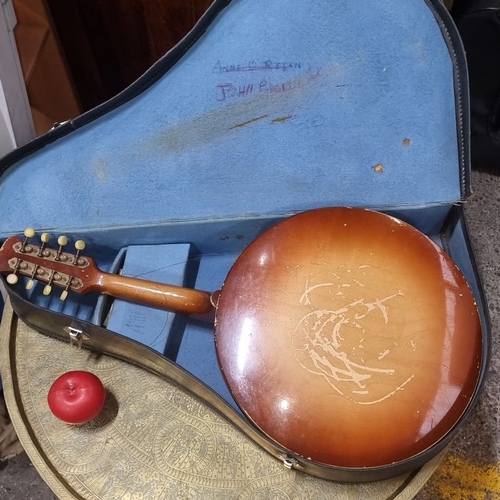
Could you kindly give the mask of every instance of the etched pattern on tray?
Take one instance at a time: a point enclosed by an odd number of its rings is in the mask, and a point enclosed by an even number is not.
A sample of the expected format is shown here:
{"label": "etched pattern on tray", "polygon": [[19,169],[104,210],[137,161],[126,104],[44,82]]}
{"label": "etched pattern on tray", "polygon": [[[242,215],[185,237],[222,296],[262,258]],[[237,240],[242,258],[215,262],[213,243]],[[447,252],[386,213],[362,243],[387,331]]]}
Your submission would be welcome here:
{"label": "etched pattern on tray", "polygon": [[[13,322],[9,305],[2,324],[0,346],[2,373],[8,398],[18,406],[11,410],[18,434],[31,459],[46,481],[61,498],[108,499],[198,499],[285,500],[326,498],[353,500],[412,499],[439,462],[436,458],[428,470],[383,482],[346,485],[323,480],[285,469],[281,463],[253,443],[207,406],[171,383],[142,369],[106,356],[75,348],[37,333],[20,321]],[[50,412],[46,399],[48,389],[58,375],[73,369],[84,369],[99,375],[107,390],[107,400],[104,410],[98,418],[84,426],[69,426],[55,419]],[[9,352],[15,351],[15,366],[10,366]]]}

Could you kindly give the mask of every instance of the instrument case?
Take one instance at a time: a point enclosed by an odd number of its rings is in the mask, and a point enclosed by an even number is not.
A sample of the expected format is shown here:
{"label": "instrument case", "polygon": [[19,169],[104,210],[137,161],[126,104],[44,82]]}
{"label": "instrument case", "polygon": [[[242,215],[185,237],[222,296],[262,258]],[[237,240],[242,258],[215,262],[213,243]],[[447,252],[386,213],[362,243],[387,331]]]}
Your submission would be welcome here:
{"label": "instrument case", "polygon": [[[22,233],[27,226],[54,236],[65,233],[71,245],[78,238],[86,241],[85,253],[95,259],[101,269],[206,290],[218,290],[239,253],[263,231],[284,218],[309,209],[332,206],[364,207],[396,216],[424,232],[448,252],[467,279],[477,301],[483,329],[483,363],[479,385],[468,412],[479,394],[489,355],[490,337],[486,305],[464,221],[463,205],[471,194],[469,155],[469,110],[467,76],[463,49],[448,12],[438,0],[367,0],[302,2],[298,0],[215,0],[193,30],[137,81],[113,99],[8,154],[1,160],[0,209],[0,238]],[[24,322],[49,335],[81,342],[85,347],[117,356],[167,377],[194,394],[285,464],[321,477],[342,481],[377,480],[405,471],[383,467],[370,471],[319,468],[300,457],[292,457],[249,424],[229,393],[218,367],[211,323],[100,296],[70,294],[63,303],[56,291],[46,297],[41,282],[28,292],[23,282],[7,287],[14,310]],[[441,450],[454,435],[454,431],[411,465],[417,468]]]}

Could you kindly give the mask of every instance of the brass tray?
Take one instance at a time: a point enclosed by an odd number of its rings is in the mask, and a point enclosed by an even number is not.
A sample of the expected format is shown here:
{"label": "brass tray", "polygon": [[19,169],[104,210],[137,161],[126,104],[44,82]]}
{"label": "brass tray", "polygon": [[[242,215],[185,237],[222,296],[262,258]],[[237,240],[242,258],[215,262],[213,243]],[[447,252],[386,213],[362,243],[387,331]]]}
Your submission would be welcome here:
{"label": "brass tray", "polygon": [[[285,468],[283,464],[248,439],[221,416],[194,397],[164,378],[112,357],[81,350],[37,332],[21,321],[7,302],[0,329],[0,368],[7,406],[16,431],[25,450],[43,479],[60,499],[104,500],[125,498],[136,499],[204,499],[287,500],[292,499],[405,500],[413,498],[425,484],[442,460],[445,452],[441,453],[421,468],[411,473],[386,481],[358,484],[341,484],[319,479]],[[69,426],[55,419],[50,412],[46,399],[50,385],[62,373],[83,368],[99,376],[107,389],[106,407],[98,418],[84,426]]]}

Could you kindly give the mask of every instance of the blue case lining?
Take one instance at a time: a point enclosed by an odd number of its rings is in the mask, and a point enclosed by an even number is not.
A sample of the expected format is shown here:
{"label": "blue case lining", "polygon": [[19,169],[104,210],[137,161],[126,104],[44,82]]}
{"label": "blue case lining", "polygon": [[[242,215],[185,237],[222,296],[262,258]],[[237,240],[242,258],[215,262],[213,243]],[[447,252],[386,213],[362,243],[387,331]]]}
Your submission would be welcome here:
{"label": "blue case lining", "polygon": [[[332,205],[366,206],[378,209],[448,205],[461,199],[460,166],[454,72],[449,49],[430,7],[424,0],[349,1],[233,0],[178,62],[163,77],[137,97],[19,162],[2,177],[0,187],[1,236],[6,236],[31,226],[43,229],[86,230],[126,228],[133,235],[142,225],[201,225],[204,221],[223,220],[227,221],[286,215],[311,208]],[[136,243],[151,243],[141,238]]]}
{"label": "blue case lining", "polygon": [[[107,318],[107,328],[148,346],[162,354],[166,352],[168,340],[176,315],[166,311],[152,308],[117,299],[112,302],[112,306]],[[190,245],[184,244],[177,245],[139,246],[131,246],[127,248],[121,274],[142,279],[181,286],[185,285],[186,266],[189,257]],[[99,317],[104,300],[100,299],[96,312]]]}
{"label": "blue case lining", "polygon": [[[430,6],[423,0],[365,0],[304,2],[299,0],[233,0],[169,71],[138,96],[16,163],[0,179],[1,238],[20,232],[27,226],[50,232],[67,232],[72,240],[84,234],[90,251],[103,270],[112,270],[125,254],[119,250],[130,245],[153,245],[136,256],[157,270],[170,260],[158,250],[162,244],[179,243],[201,256],[196,287],[217,290],[240,251],[265,229],[283,217],[312,208],[337,205],[361,206],[388,211],[436,237],[452,205],[461,200],[464,189],[461,167],[464,160],[457,135],[462,121],[456,100],[462,89],[452,63],[452,54]],[[169,355],[234,405],[217,366],[212,330],[191,321],[182,327],[162,330],[164,320],[171,327],[171,316],[164,312],[150,335],[161,333],[161,341],[153,346]],[[40,305],[84,320],[103,318],[106,302],[94,296],[70,296],[66,302],[42,295],[39,284],[27,296]],[[126,335],[136,335],[121,305],[116,303],[108,326]],[[176,275],[154,279],[185,280],[185,268]]]}

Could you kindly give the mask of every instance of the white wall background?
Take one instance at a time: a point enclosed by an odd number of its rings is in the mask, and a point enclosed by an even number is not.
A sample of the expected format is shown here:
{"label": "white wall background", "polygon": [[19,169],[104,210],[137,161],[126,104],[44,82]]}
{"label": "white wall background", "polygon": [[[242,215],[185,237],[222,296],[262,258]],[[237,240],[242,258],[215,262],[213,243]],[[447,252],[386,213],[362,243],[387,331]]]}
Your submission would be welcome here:
{"label": "white wall background", "polygon": [[16,147],[16,143],[11,121],[4,92],[3,87],[1,80],[0,81],[0,158]]}
{"label": "white wall background", "polygon": [[16,19],[11,0],[0,0],[0,157],[4,156],[10,150],[27,142],[35,137],[32,118],[23,77],[13,33],[16,23]]}

